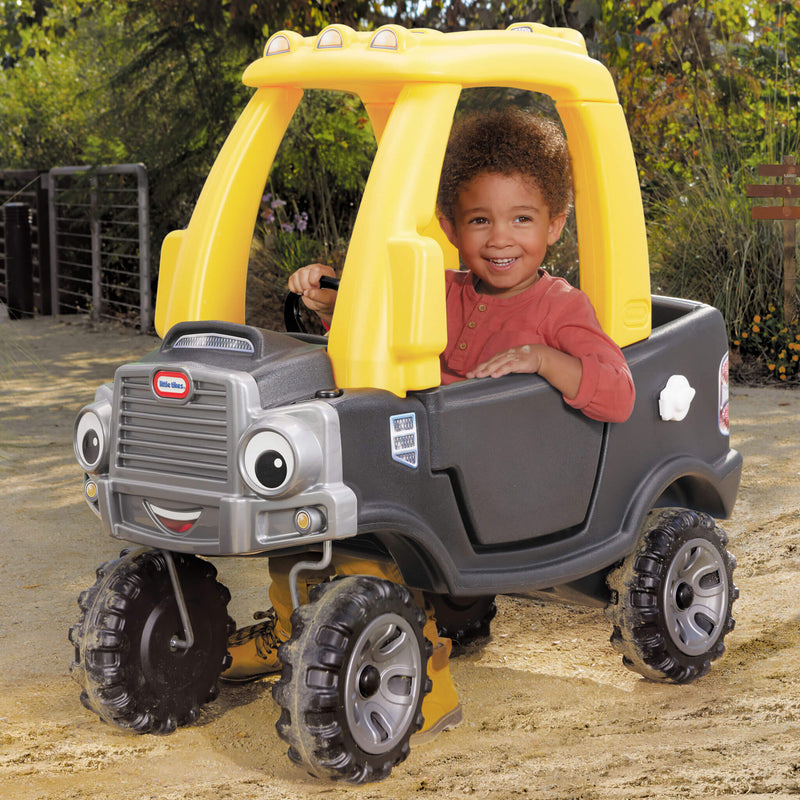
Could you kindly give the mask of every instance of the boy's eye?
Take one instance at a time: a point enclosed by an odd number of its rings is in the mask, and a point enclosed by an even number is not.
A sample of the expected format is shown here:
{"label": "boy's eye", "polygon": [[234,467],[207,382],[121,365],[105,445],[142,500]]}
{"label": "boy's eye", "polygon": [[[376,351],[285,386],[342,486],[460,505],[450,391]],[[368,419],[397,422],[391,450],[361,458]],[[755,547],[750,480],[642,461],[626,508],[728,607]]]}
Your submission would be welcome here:
{"label": "boy's eye", "polygon": [[532,220],[531,216],[525,215],[521,215],[517,217],[516,221],[519,222],[524,223],[531,222]]}
{"label": "boy's eye", "polygon": [[473,225],[480,224],[487,224],[488,221],[487,218],[478,216],[480,217],[474,217],[469,219],[469,224]]}

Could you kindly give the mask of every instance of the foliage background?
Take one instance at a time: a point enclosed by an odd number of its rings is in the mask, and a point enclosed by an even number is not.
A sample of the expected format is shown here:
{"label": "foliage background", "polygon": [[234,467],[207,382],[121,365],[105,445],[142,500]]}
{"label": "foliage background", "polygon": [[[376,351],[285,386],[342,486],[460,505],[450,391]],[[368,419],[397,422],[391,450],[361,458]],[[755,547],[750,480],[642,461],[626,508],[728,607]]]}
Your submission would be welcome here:
{"label": "foliage background", "polygon": [[[311,35],[333,21],[368,30],[387,22],[449,30],[505,26],[520,19],[580,29],[591,52],[612,70],[627,117],[639,168],[647,218],[654,291],[711,302],[723,311],[734,347],[734,362],[742,379],[799,381],[796,321],[782,319],[782,232],[779,223],[752,222],[745,186],[757,181],[755,166],[798,154],[798,54],[800,50],[800,14],[795,3],[746,0],[679,0],[672,2],[597,0],[400,0],[388,6],[372,0],[113,0],[0,0],[0,168],[48,169],[55,165],[144,162],[150,175],[154,252],[168,230],[185,226],[210,165],[249,95],[239,76],[274,31],[288,28]],[[256,277],[282,291],[282,271],[304,258],[340,260],[373,153],[372,135],[360,105],[348,97],[320,94],[301,106],[273,171],[255,246]],[[557,259],[566,273],[575,262],[574,242],[569,236]],[[772,320],[768,337],[757,320]]]}

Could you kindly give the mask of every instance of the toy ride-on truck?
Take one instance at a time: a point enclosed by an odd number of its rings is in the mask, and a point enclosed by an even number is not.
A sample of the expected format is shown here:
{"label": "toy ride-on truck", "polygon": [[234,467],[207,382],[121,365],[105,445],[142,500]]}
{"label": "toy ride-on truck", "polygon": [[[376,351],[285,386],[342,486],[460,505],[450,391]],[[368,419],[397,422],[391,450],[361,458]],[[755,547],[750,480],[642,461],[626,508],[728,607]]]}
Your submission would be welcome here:
{"label": "toy ride-on truck", "polygon": [[[742,460],[729,443],[727,341],[721,314],[702,303],[650,295],[645,227],[637,173],[624,117],[608,70],[587,55],[583,39],[572,30],[517,23],[506,30],[447,34],[389,26],[368,33],[333,24],[315,37],[277,32],[243,77],[256,90],[218,156],[187,228],[167,235],[162,248],[156,315],[162,346],[138,363],[124,365],[77,417],[74,445],[85,479],[85,496],[108,534],[132,546],[98,570],[97,582],[80,596],[80,617],[69,633],[76,652],[72,670],[86,706],[124,730],[165,732],[195,719],[228,662],[229,594],[206,557],[308,554],[291,575],[295,622],[276,699],[283,709],[277,732],[290,744],[289,756],[313,774],[358,782],[382,778],[408,754],[427,684],[423,615],[399,585],[357,575],[324,583],[301,605],[297,585],[299,571],[327,566],[333,552],[392,560],[406,585],[439,601],[441,627],[485,624],[493,595],[538,591],[606,607],[613,640],[626,665],[652,680],[683,683],[705,674],[733,626],[734,564],[716,520],[730,514],[738,487]],[[457,254],[440,231],[434,211],[438,177],[459,95],[474,87],[508,87],[550,95],[567,135],[573,164],[581,283],[607,332],[622,347],[637,387],[635,409],[626,423],[604,425],[566,406],[560,394],[537,375],[511,375],[440,386],[439,356],[446,344],[444,269],[458,267]],[[273,156],[305,89],[352,92],[362,100],[378,144],[348,250],[329,336],[267,331],[244,324],[246,272],[254,226]],[[348,613],[336,616],[330,605],[340,590],[349,593]]]}

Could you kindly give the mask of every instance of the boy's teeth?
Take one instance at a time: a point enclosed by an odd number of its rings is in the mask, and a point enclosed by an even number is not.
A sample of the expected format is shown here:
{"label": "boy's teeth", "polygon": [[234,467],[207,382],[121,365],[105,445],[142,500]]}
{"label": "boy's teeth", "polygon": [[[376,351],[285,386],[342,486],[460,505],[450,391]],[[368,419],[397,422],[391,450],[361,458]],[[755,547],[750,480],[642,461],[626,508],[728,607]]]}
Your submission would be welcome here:
{"label": "boy's teeth", "polygon": [[513,258],[509,258],[505,259],[491,259],[491,262],[499,266],[505,266],[511,263],[516,259]]}

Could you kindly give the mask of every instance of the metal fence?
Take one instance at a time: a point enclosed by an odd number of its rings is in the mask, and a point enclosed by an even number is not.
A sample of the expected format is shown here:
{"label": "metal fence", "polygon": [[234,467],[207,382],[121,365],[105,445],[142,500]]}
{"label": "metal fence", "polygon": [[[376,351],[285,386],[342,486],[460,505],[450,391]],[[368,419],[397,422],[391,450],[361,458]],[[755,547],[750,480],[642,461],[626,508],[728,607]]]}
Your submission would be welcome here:
{"label": "metal fence", "polygon": [[[0,170],[0,206],[13,202],[26,204],[29,209],[33,279],[34,307],[37,313],[46,315],[52,313],[50,250],[49,240],[48,175],[31,170]],[[6,267],[6,232],[4,228],[4,215],[0,212],[0,296],[7,299],[8,293]]]}
{"label": "metal fence", "polygon": [[51,300],[53,313],[88,312],[93,319],[111,319],[140,324],[141,330],[149,330],[152,324],[152,306],[150,272],[149,205],[147,174],[143,164],[93,167],[58,167],[49,171],[49,230],[52,258]]}

